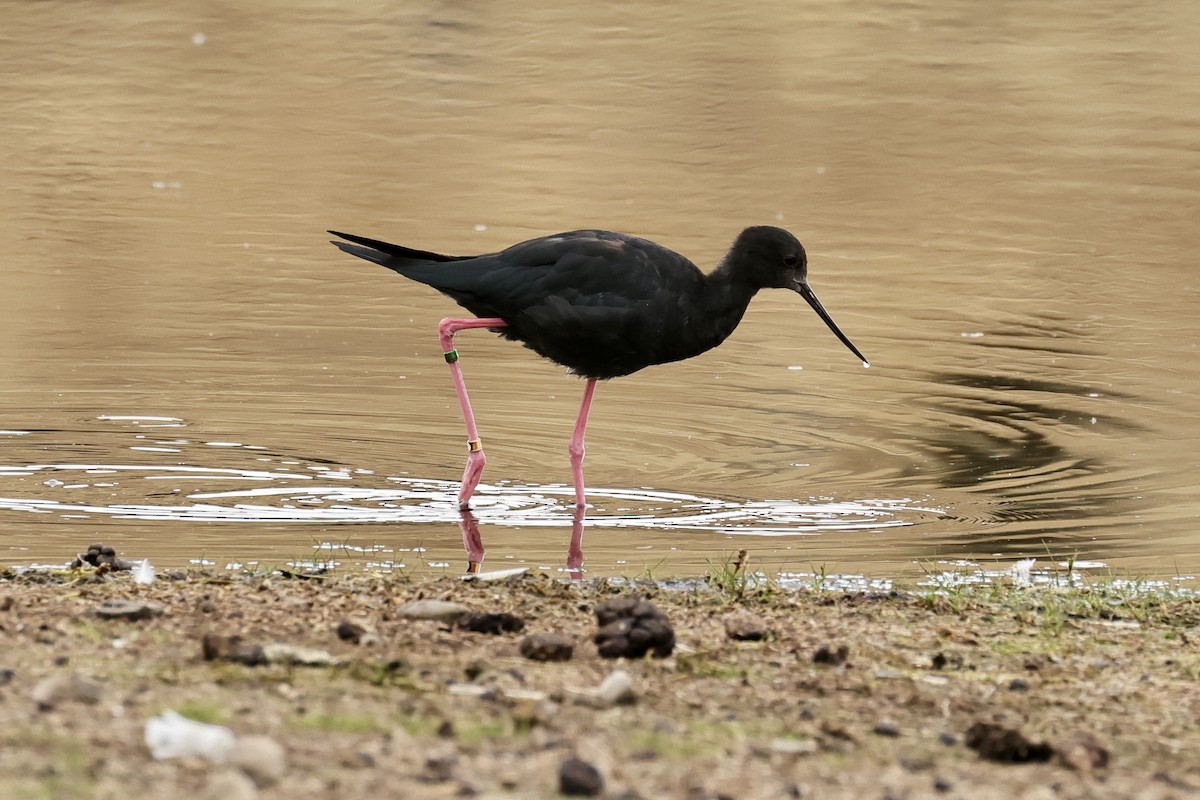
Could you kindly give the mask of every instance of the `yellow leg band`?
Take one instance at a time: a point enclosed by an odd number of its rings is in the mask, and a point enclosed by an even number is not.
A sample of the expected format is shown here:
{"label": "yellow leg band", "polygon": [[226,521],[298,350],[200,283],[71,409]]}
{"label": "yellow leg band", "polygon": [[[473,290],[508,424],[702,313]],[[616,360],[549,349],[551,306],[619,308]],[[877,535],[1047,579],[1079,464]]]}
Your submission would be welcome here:
{"label": "yellow leg band", "polygon": [[482,450],[482,444],[481,439],[468,440],[468,448],[469,452],[477,452]]}

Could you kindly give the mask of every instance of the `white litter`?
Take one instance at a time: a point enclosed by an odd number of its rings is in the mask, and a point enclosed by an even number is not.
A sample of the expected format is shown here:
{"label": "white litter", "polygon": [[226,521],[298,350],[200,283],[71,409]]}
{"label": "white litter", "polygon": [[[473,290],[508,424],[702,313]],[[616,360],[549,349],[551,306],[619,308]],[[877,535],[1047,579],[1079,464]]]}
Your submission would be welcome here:
{"label": "white litter", "polygon": [[204,723],[189,719],[168,708],[159,716],[148,719],[145,726],[144,738],[152,756],[158,760],[191,756],[200,756],[213,763],[221,763],[227,760],[235,745],[236,740],[232,731],[226,727]]}

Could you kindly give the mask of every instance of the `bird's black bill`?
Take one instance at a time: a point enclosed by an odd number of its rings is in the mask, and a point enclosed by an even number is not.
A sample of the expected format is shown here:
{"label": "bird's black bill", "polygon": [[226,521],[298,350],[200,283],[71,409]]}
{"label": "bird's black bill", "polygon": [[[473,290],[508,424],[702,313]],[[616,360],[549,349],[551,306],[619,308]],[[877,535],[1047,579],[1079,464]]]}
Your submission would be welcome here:
{"label": "bird's black bill", "polygon": [[796,290],[807,302],[832,331],[862,362],[864,366],[869,366],[869,362],[842,331],[837,326],[807,283],[798,283]]}

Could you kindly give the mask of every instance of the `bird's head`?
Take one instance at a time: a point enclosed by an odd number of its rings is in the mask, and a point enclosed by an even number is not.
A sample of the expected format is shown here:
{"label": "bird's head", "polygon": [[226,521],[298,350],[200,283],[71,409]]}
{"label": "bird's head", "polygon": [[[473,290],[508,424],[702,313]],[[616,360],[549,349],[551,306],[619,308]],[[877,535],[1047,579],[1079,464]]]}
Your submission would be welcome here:
{"label": "bird's head", "polygon": [[808,284],[806,252],[800,242],[788,231],[772,226],[757,226],[744,229],[736,240],[726,260],[733,273],[756,288],[785,288],[798,292],[840,340],[868,367],[868,361],[834,322]]}
{"label": "bird's head", "polygon": [[780,228],[768,226],[756,226],[745,228],[737,238],[727,258],[735,274],[760,288],[788,288],[794,290],[807,280],[807,256],[802,244],[789,232]]}

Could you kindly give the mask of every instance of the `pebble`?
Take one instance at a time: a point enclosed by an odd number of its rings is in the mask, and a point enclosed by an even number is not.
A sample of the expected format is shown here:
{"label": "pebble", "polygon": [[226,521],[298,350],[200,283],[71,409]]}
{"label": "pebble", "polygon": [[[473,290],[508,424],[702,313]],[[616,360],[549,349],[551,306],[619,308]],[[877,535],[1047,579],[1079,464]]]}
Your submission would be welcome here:
{"label": "pebble", "polygon": [[163,614],[164,607],[158,603],[127,600],[111,600],[101,603],[95,610],[95,615],[103,619],[123,619],[133,621],[149,619]]}
{"label": "pebble", "polygon": [[598,796],[603,791],[604,785],[603,780],[598,770],[591,764],[576,757],[572,757],[563,761],[559,767],[559,790],[562,795],[590,797]]}
{"label": "pebble", "polygon": [[397,615],[403,618],[436,621],[452,624],[470,612],[471,609],[464,605],[452,602],[429,599],[408,602],[397,610]]}
{"label": "pebble", "polygon": [[272,642],[261,644],[247,642],[239,635],[228,635],[212,633],[206,633],[202,638],[202,652],[205,660],[223,660],[254,666],[265,664],[280,664],[298,666],[335,666],[342,663],[326,650],[302,647],[286,643]]}
{"label": "pebble", "polygon": [[340,622],[336,629],[336,634],[340,640],[347,641],[353,644],[372,645],[377,644],[381,641],[378,636],[367,623],[357,620],[345,619]]}
{"label": "pebble", "polygon": [[262,646],[263,655],[267,663],[306,666],[334,666],[339,662],[327,651],[314,648],[307,648],[285,643],[274,642]]}
{"label": "pebble", "polygon": [[244,773],[236,769],[227,769],[219,769],[211,775],[200,794],[201,800],[254,800],[259,795],[252,779]]}
{"label": "pebble", "polygon": [[808,738],[801,739],[793,738],[777,738],[771,742],[771,750],[776,753],[783,755],[810,755],[816,753],[820,747],[816,740]]}
{"label": "pebble", "polygon": [[564,635],[555,633],[539,633],[527,636],[520,642],[519,649],[521,655],[531,660],[544,662],[569,660],[573,657],[574,640]]}
{"label": "pebble", "polygon": [[595,691],[596,698],[607,706],[626,705],[636,704],[638,698],[630,674],[624,670],[614,670],[605,677]]}
{"label": "pebble", "polygon": [[251,778],[256,786],[261,788],[273,785],[287,773],[287,759],[283,746],[273,739],[262,735],[249,735],[238,738],[229,759],[230,763],[238,767]]}
{"label": "pebble", "polygon": [[436,782],[444,782],[452,779],[454,770],[458,763],[458,755],[457,746],[453,744],[448,744],[434,750],[426,757],[425,766],[429,779]]}
{"label": "pebble", "polygon": [[834,644],[830,643],[822,645],[813,653],[812,658],[813,663],[832,665],[836,666],[845,663],[849,655],[849,647],[844,644]]}
{"label": "pebble", "polygon": [[748,615],[739,615],[726,618],[724,622],[725,631],[728,638],[735,641],[760,641],[766,639],[769,634],[769,630],[761,618]]}
{"label": "pebble", "polygon": [[1056,744],[1055,749],[1062,763],[1080,773],[1088,773],[1095,769],[1102,768],[1108,765],[1110,754],[1108,750],[1101,745],[1091,733],[1085,731],[1081,731]]}
{"label": "pebble", "polygon": [[207,660],[220,660],[236,662],[252,666],[265,663],[265,657],[260,645],[244,642],[241,636],[210,633],[204,633],[201,641],[203,658]]}
{"label": "pebble", "polygon": [[524,629],[525,623],[523,619],[513,614],[505,612],[469,612],[460,618],[457,623],[457,627],[465,631],[494,635],[519,632]]}
{"label": "pebble", "polygon": [[501,691],[501,695],[507,700],[515,703],[526,702],[540,703],[549,699],[549,695],[543,691],[534,689],[514,688],[508,688]]}
{"label": "pebble", "polygon": [[888,737],[899,737],[901,733],[899,726],[894,721],[887,719],[879,719],[876,723],[872,731],[878,735]]}
{"label": "pebble", "polygon": [[75,701],[91,704],[97,704],[103,696],[102,684],[89,677],[76,672],[68,675],[58,674],[49,676],[40,681],[32,690],[30,696],[39,711],[51,711],[62,702]]}

